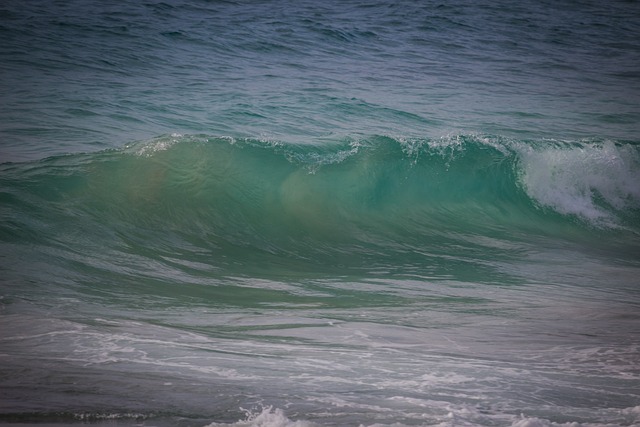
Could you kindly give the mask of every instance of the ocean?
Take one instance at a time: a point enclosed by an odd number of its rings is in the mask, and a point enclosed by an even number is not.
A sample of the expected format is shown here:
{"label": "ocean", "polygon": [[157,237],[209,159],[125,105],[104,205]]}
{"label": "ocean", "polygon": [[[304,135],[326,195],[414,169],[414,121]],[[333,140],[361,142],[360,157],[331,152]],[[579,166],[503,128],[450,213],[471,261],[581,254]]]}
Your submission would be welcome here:
{"label": "ocean", "polygon": [[4,1],[0,10],[0,425],[12,426],[375,427],[435,426],[589,427],[640,426],[640,3],[631,1],[394,1],[54,0]]}

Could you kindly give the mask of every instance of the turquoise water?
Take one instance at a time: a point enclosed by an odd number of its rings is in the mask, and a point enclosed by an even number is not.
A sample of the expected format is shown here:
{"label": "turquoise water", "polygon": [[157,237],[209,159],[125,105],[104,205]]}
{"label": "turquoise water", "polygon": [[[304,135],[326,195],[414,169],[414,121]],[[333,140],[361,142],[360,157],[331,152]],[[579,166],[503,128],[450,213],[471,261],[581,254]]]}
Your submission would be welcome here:
{"label": "turquoise water", "polygon": [[6,3],[0,9],[0,353],[0,424],[76,424],[172,426],[630,426],[640,424],[640,73],[640,10],[637,4],[422,2],[221,2],[189,1],[104,4],[90,1]]}

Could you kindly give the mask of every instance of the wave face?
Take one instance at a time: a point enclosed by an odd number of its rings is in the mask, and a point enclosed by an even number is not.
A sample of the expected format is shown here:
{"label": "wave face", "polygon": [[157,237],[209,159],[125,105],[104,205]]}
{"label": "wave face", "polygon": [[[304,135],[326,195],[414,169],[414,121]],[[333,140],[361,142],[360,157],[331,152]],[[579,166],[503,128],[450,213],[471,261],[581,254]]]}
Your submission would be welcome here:
{"label": "wave face", "polygon": [[340,141],[324,146],[290,145],[274,141],[174,135],[136,143],[121,149],[92,154],[55,157],[43,161],[3,165],[3,196],[7,220],[2,235],[39,242],[58,239],[71,247],[100,238],[118,245],[120,239],[131,240],[150,250],[162,249],[171,241],[186,249],[192,245],[212,253],[210,262],[217,266],[250,254],[256,262],[283,256],[309,264],[364,266],[375,264],[424,264],[430,257],[456,254],[473,262],[508,254],[509,243],[548,239],[596,242],[609,234],[636,248],[640,223],[640,155],[636,144],[606,141],[521,141],[485,136],[462,135],[432,140],[402,139],[380,136]]}

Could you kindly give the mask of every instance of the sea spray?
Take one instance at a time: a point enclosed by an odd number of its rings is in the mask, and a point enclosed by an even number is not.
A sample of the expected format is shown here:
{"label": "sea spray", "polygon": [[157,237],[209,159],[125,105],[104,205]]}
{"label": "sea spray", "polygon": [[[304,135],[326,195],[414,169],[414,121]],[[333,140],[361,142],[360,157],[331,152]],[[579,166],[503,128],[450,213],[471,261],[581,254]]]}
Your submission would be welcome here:
{"label": "sea spray", "polygon": [[521,176],[522,182],[528,194],[539,204],[566,215],[573,215],[596,226],[610,227],[623,224],[628,212],[637,212],[640,207],[640,188],[637,184],[640,180],[640,160],[637,146],[629,144],[617,144],[611,141],[597,142],[551,143],[546,146],[525,146],[520,144],[519,152],[522,164]]}

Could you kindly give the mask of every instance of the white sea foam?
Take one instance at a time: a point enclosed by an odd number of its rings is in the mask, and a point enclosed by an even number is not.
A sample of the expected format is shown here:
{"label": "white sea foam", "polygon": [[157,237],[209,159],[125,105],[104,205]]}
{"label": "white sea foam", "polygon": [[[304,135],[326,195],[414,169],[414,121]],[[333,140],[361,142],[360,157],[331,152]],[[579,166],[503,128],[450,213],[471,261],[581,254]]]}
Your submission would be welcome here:
{"label": "white sea foam", "polygon": [[533,417],[532,418],[521,416],[521,418],[517,420],[512,423],[511,427],[620,427],[616,424],[588,423],[572,422],[558,423],[550,421],[545,419]]}
{"label": "white sea foam", "polygon": [[126,147],[126,149],[131,151],[135,155],[143,157],[148,157],[159,151],[165,151],[178,142],[184,136],[180,134],[175,133],[168,136],[154,139],[150,141],[146,141],[142,143],[136,143]]}
{"label": "white sea foam", "polygon": [[[502,425],[514,427],[620,427],[620,424],[567,421],[569,422],[555,422],[542,418],[510,415],[504,414],[486,414],[472,408],[464,410],[457,409],[442,417],[434,424],[432,420],[419,425],[435,427],[477,427],[485,425]],[[214,422],[204,427],[317,427],[321,425],[308,420],[290,420],[282,409],[267,406],[262,408],[249,410],[240,408],[246,415],[244,419],[231,423],[222,423]],[[372,423],[360,424],[359,427],[403,427],[408,426],[400,421],[392,423]]]}
{"label": "white sea foam", "polygon": [[636,406],[634,407],[626,408],[622,410],[621,411],[622,414],[627,415],[634,415],[639,418],[638,419],[640,422],[640,406]]}
{"label": "white sea foam", "polygon": [[313,427],[318,425],[312,422],[304,420],[296,421],[290,420],[285,414],[283,410],[270,406],[261,408],[260,410],[247,410],[243,409],[246,415],[246,418],[230,424],[224,423],[212,423],[205,427]]}
{"label": "white sea foam", "polygon": [[639,160],[636,153],[626,147],[618,146],[612,142],[570,145],[553,145],[546,148],[520,147],[520,156],[522,164],[521,177],[522,183],[527,193],[541,205],[553,209],[562,214],[575,215],[597,226],[616,226],[618,220],[615,212],[627,208],[640,206],[640,175]]}

